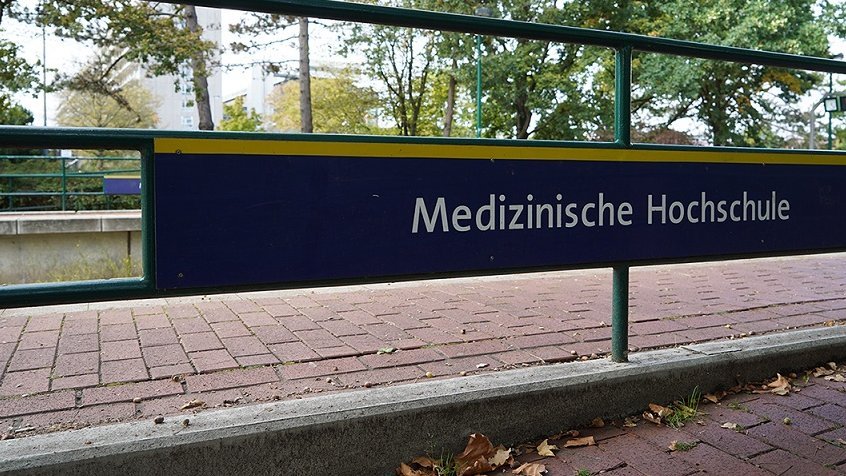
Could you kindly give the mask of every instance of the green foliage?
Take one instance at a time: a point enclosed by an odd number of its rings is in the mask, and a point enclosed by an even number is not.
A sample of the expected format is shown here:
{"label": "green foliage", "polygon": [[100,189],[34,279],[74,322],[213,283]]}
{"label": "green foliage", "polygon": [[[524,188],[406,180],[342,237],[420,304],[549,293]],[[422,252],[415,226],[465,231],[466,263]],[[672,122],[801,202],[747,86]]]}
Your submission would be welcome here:
{"label": "green foliage", "polygon": [[230,131],[240,131],[251,132],[263,130],[261,117],[252,107],[248,112],[244,106],[244,100],[243,96],[239,96],[229,103],[223,105],[223,118],[219,123],[219,130]]}
{"label": "green foliage", "polygon": [[[382,134],[376,122],[376,111],[379,106],[378,97],[372,89],[357,85],[353,71],[345,69],[337,72],[333,77],[311,77],[312,108],[314,132],[323,133],[364,134]],[[300,131],[299,98],[299,81],[288,81],[272,93],[271,100],[274,110],[272,120],[277,130],[285,132]]]}
{"label": "green foliage", "polygon": [[702,396],[697,386],[692,392],[690,396],[679,401],[674,402],[672,406],[673,412],[664,418],[667,425],[673,428],[679,428],[689,421],[694,419],[699,415],[698,406]]}
{"label": "green foliage", "polygon": [[27,109],[20,105],[13,103],[10,97],[5,94],[0,94],[0,125],[28,125],[32,123],[34,118],[31,112]]}
{"label": "green foliage", "polygon": [[[802,119],[788,117],[798,98],[820,82],[821,75],[801,71],[725,62],[643,54],[638,57],[636,73],[640,92],[647,99],[649,112],[655,116],[664,116],[669,123],[684,117],[694,117],[708,128],[708,140],[715,145],[783,147],[784,141],[776,132],[777,125]],[[815,56],[827,56],[828,44],[824,25],[814,17],[814,0],[787,0],[782,2],[734,0],[709,0],[691,3],[680,0],[671,0],[660,5],[658,14],[652,21],[653,31],[661,36],[707,43]]]}
{"label": "green foliage", "polygon": [[114,128],[154,128],[157,122],[156,110],[158,102],[149,91],[142,86],[136,79],[119,89],[120,99],[115,98],[115,94],[106,94],[98,91],[82,90],[64,90],[61,94],[62,101],[57,114],[57,121],[60,126],[81,127]]}

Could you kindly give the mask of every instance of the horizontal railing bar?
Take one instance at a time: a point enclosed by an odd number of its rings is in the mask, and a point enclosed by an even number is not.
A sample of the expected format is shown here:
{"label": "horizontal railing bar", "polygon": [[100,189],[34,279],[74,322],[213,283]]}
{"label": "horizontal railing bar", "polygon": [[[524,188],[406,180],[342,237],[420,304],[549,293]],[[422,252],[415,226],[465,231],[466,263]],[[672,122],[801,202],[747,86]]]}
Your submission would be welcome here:
{"label": "horizontal railing bar", "polygon": [[[318,18],[434,30],[460,32],[558,42],[577,43],[618,49],[628,45],[636,50],[682,56],[826,72],[846,74],[846,62],[827,59],[725,46],[710,45],[681,40],[653,37],[635,34],[483,17],[381,6],[330,0],[194,0],[186,2],[200,6]],[[187,3],[183,0],[164,0],[164,3]]]}

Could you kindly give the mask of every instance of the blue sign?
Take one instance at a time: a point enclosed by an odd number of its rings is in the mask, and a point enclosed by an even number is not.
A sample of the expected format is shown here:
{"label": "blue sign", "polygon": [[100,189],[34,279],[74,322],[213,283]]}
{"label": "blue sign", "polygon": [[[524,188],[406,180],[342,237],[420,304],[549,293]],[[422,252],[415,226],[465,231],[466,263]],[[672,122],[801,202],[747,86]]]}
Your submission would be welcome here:
{"label": "blue sign", "polygon": [[186,141],[171,139],[156,145],[155,179],[157,284],[161,289],[385,278],[436,273],[468,274],[501,271],[792,253],[804,251],[843,249],[846,245],[843,211],[846,204],[846,167],[833,164],[833,158],[802,154],[694,152],[533,147],[497,147],[309,142]]}
{"label": "blue sign", "polygon": [[140,176],[103,176],[103,190],[105,195],[140,195],[141,191],[141,181]]}

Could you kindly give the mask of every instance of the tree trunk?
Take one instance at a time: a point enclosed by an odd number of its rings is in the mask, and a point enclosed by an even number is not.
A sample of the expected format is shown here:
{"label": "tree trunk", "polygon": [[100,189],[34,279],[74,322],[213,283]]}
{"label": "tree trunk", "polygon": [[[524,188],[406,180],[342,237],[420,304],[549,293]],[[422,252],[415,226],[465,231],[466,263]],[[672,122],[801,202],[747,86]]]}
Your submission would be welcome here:
{"label": "tree trunk", "polygon": [[[192,59],[191,62],[193,74],[193,82],[195,97],[199,118],[199,124],[198,128],[201,130],[214,130],[214,125],[211,112],[210,99],[208,87],[208,74],[206,62],[201,53],[197,53]],[[195,6],[191,5],[184,5],[184,15],[186,23],[186,27],[193,33],[199,33],[200,29]]]}
{"label": "tree trunk", "polygon": [[443,137],[447,137],[451,136],[453,124],[455,104],[456,86],[456,79],[454,73],[457,69],[457,60],[453,57],[453,69],[450,73],[449,78],[447,97],[447,102],[444,115]]}
{"label": "tree trunk", "polygon": [[311,96],[309,45],[308,18],[304,17],[298,18],[299,28],[299,77],[300,99],[301,133],[313,133],[313,124]]}

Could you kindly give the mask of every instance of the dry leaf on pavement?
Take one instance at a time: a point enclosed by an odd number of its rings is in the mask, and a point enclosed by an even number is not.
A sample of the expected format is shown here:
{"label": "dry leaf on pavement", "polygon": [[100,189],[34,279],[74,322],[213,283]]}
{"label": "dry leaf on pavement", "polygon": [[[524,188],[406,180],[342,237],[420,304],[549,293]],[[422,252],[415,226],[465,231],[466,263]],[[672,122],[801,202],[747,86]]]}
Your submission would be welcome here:
{"label": "dry leaf on pavement", "polygon": [[661,426],[662,422],[661,418],[647,411],[645,411],[642,415],[643,419],[651,422],[656,424]]}
{"label": "dry leaf on pavement", "polygon": [[429,469],[424,469],[418,470],[414,469],[410,466],[402,462],[400,466],[396,471],[397,476],[435,476],[434,470]]}
{"label": "dry leaf on pavement", "polygon": [[418,456],[412,460],[412,463],[415,463],[425,468],[435,468],[435,462],[432,458],[425,456]]}
{"label": "dry leaf on pavement", "polygon": [[834,370],[829,369],[822,367],[817,367],[813,372],[813,376],[816,377],[826,376],[834,374]]}
{"label": "dry leaf on pavement", "polygon": [[593,436],[584,437],[567,440],[564,445],[565,448],[571,448],[587,446],[592,446],[597,445]]}
{"label": "dry leaf on pavement", "polygon": [[788,394],[791,388],[789,380],[780,374],[777,374],[777,378],[772,382],[768,383],[767,385],[772,393],[783,396]]}
{"label": "dry leaf on pavement", "polygon": [[540,476],[544,473],[546,473],[545,465],[537,463],[525,463],[513,471],[513,474],[517,475],[528,476]]}
{"label": "dry leaf on pavement", "polygon": [[824,377],[824,379],[828,381],[841,382],[846,382],[846,377],[845,377],[841,374],[835,374],[828,376]]}
{"label": "dry leaf on pavement", "polygon": [[596,428],[601,428],[605,426],[605,421],[601,418],[596,418],[591,421],[591,427]]}
{"label": "dry leaf on pavement", "polygon": [[205,404],[203,401],[194,399],[190,401],[186,403],[180,407],[180,410],[183,410],[195,408],[204,406]]}
{"label": "dry leaf on pavement", "polygon": [[654,403],[649,403],[649,409],[660,418],[664,418],[673,414],[673,409],[659,405]]}
{"label": "dry leaf on pavement", "polygon": [[505,464],[511,459],[511,450],[501,445],[496,448],[496,452],[493,456],[489,458],[488,462],[496,468]]}
{"label": "dry leaf on pavement", "polygon": [[493,446],[487,437],[479,433],[475,433],[470,435],[468,443],[464,451],[455,458],[457,464],[459,469],[456,474],[459,476],[469,476],[481,474],[490,471],[494,469],[487,459],[495,454]]}
{"label": "dry leaf on pavement", "polygon": [[560,449],[555,445],[548,445],[548,439],[545,439],[541,444],[537,446],[537,451],[539,455],[544,456],[554,456],[553,450]]}
{"label": "dry leaf on pavement", "polygon": [[713,393],[705,394],[703,397],[707,400],[715,404],[720,402],[719,401],[723,398],[728,394],[724,391],[721,391]]}
{"label": "dry leaf on pavement", "polygon": [[733,430],[737,431],[740,427],[741,426],[736,423],[729,422],[722,424],[721,427],[724,428]]}

